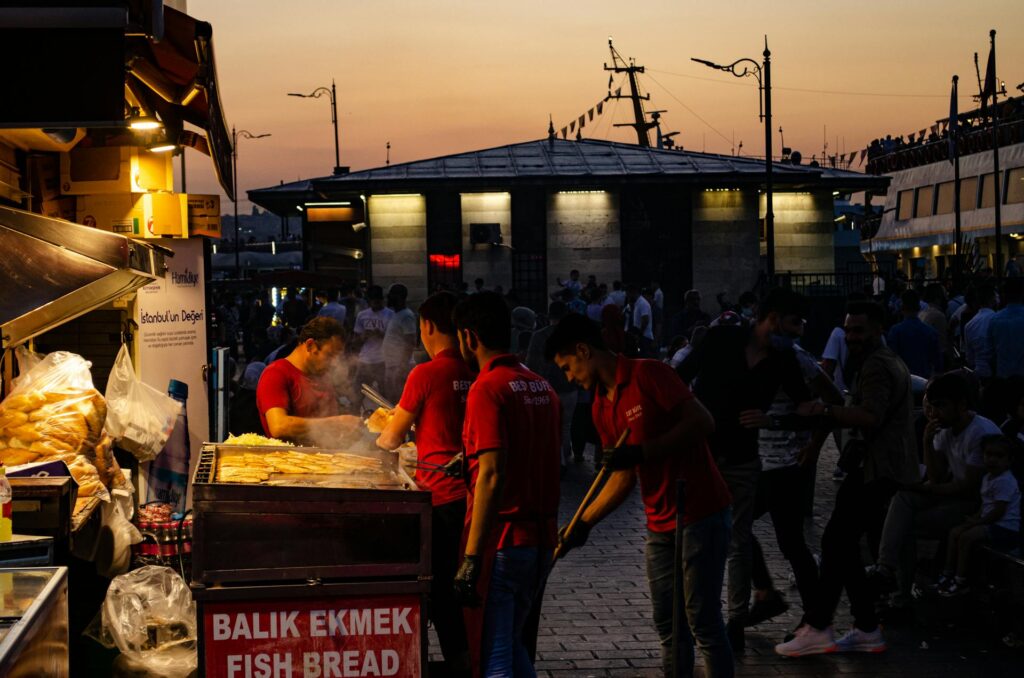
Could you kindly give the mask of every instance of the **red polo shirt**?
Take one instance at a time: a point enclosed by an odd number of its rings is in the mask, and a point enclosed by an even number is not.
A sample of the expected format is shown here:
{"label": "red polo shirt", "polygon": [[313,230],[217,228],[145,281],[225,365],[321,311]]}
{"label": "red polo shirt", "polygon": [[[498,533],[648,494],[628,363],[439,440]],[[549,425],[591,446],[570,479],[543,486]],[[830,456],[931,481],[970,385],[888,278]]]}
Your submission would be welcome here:
{"label": "red polo shirt", "polygon": [[[472,382],[472,376],[458,349],[448,349],[438,353],[429,361],[415,367],[408,376],[399,404],[402,409],[416,415],[415,437],[419,461],[429,464],[447,464],[462,448],[462,433],[467,393]],[[432,491],[432,505],[437,506],[464,499],[467,493],[464,481],[435,471],[417,469],[415,479],[420,487]]]}
{"label": "red polo shirt", "polygon": [[473,496],[479,465],[478,454],[484,450],[504,449],[506,454],[503,491],[499,502],[496,544],[498,549],[520,546],[554,547],[557,536],[557,516],[560,493],[561,410],[558,398],[548,382],[529,370],[514,355],[503,355],[495,358],[484,367],[469,391],[463,435],[464,446],[469,465],[469,488],[466,530],[472,518]]}
{"label": "red polo shirt", "polygon": [[[594,422],[604,447],[612,447],[627,426],[631,429],[626,444],[640,444],[663,435],[677,423],[677,410],[685,402],[694,397],[688,387],[669,366],[654,360],[635,360],[619,356],[615,375],[617,384],[614,402],[601,393],[595,398],[592,408]],[[731,496],[709,451],[706,441],[699,441],[695,447],[638,465],[636,469],[649,529],[654,532],[667,532],[675,529],[676,509],[676,480],[685,480],[684,524],[692,524],[731,505]]]}
{"label": "red polo shirt", "polygon": [[265,412],[275,408],[284,408],[289,416],[307,418],[320,418],[338,415],[340,411],[335,392],[328,384],[306,375],[285,358],[273,362],[264,369],[257,386],[257,406],[263,429],[270,436]]}

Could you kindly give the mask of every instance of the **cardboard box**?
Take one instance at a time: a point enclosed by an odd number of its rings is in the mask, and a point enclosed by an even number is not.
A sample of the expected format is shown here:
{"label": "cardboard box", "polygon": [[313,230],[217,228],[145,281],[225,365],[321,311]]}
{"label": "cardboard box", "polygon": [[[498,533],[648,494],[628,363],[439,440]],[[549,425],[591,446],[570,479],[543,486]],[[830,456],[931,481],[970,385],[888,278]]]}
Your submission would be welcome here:
{"label": "cardboard box", "polygon": [[76,221],[77,211],[77,199],[73,196],[65,197],[41,201],[40,206],[40,214],[47,217],[61,219],[72,222]]}
{"label": "cardboard box", "polygon": [[67,195],[91,195],[173,190],[173,170],[171,153],[153,153],[143,148],[122,146],[116,147],[76,148],[69,152],[60,154],[60,192]]}
{"label": "cardboard box", "polygon": [[186,194],[166,193],[122,194],[83,196],[78,198],[77,219],[78,223],[112,232],[139,238],[154,238],[169,237],[184,238],[188,236],[187,212],[187,198]]}
{"label": "cardboard box", "polygon": [[222,234],[222,229],[220,213],[220,195],[189,194],[187,198],[188,216],[188,230],[190,236],[201,236],[213,238],[220,238]]}

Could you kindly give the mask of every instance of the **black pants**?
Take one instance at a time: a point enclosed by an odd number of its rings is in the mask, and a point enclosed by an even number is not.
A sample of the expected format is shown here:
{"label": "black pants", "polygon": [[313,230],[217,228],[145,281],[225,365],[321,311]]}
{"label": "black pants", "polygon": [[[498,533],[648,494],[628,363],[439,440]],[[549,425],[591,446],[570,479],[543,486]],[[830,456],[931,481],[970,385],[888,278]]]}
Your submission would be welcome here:
{"label": "black pants", "polygon": [[434,625],[445,661],[451,663],[459,661],[468,651],[468,645],[461,607],[453,596],[453,580],[459,564],[460,542],[465,520],[466,504],[464,499],[434,507],[432,513],[432,533],[431,556],[433,579],[429,607],[429,616]]}
{"label": "black pants", "polygon": [[[783,555],[791,565],[805,612],[814,598],[818,575],[817,565],[804,539],[803,524],[805,469],[798,466],[762,471],[759,477],[754,512],[755,521],[767,512],[771,517],[778,545]],[[759,590],[768,590],[774,588],[770,574],[758,541],[753,539],[753,557],[751,574],[754,587]]]}
{"label": "black pants", "polygon": [[862,470],[858,469],[848,473],[838,491],[833,512],[822,537],[822,554],[818,584],[813,601],[806,613],[806,621],[819,630],[830,626],[843,589],[847,592],[856,628],[865,631],[874,631],[878,625],[874,607],[874,599],[866,578],[860,550],[860,540],[866,533],[870,538],[880,533],[889,504],[897,488],[895,482],[887,479],[878,479],[865,484]]}

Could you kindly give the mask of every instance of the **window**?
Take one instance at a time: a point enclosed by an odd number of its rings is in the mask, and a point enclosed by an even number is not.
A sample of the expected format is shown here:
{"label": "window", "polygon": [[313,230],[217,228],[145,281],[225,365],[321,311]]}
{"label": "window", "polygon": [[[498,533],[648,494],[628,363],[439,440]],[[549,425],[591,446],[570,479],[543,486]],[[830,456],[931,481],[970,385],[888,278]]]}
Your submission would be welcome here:
{"label": "window", "polygon": [[512,286],[522,303],[534,309],[543,311],[546,307],[546,299],[545,295],[547,282],[546,254],[534,252],[524,252],[515,249],[512,253]]}
{"label": "window", "polygon": [[1024,202],[1024,167],[1010,169],[1008,172],[1008,179],[1006,189],[1006,204],[1020,203]]}
{"label": "window", "polygon": [[978,177],[961,178],[960,196],[961,204],[961,211],[967,211],[975,209],[977,206],[978,182]]}
{"label": "window", "polygon": [[897,196],[897,220],[906,220],[912,218],[914,205],[914,192],[912,188],[907,190],[900,191]]}
{"label": "window", "polygon": [[954,212],[954,181],[941,183],[937,187],[937,194],[935,214],[948,214]]}
{"label": "window", "polygon": [[915,201],[914,218],[932,216],[934,205],[934,186],[925,186],[916,189]]}
{"label": "window", "polygon": [[[980,208],[990,208],[995,206],[995,186],[993,182],[994,178],[994,173],[988,173],[981,176],[981,185]],[[1000,180],[1002,177],[1002,173],[1000,173]]]}

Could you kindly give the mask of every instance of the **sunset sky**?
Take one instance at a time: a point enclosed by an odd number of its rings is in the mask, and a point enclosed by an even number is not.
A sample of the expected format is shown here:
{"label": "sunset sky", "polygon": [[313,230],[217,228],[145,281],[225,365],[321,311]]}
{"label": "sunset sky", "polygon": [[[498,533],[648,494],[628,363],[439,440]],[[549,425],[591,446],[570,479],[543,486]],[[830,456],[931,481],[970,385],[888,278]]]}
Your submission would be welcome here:
{"label": "sunset sky", "polygon": [[[648,0],[642,2],[523,0],[190,0],[188,13],[212,24],[222,101],[230,125],[272,137],[239,142],[239,191],[328,174],[333,166],[333,137],[328,99],[308,100],[286,96],[337,81],[342,163],[356,170],[385,164],[385,144],[390,140],[392,164],[545,137],[549,113],[559,130],[607,95],[608,36],[622,54],[649,68],[640,83],[652,96],[649,108],[665,109],[663,130],[680,132],[676,141],[691,150],[728,153],[742,141],[744,154],[763,155],[763,129],[759,121],[756,83],[690,62],[694,55],[725,64],[742,57],[760,58],[766,33],[772,53],[774,142],[778,154],[780,125],[784,128],[785,144],[811,158],[828,142],[828,153],[858,150],[875,137],[913,133],[947,115],[951,75],[961,75],[961,110],[968,108],[977,87],[972,54],[978,52],[984,72],[989,28],[997,29],[998,74],[1012,94],[1024,79],[1024,3],[1020,0],[863,0],[854,3],[831,0]],[[628,102],[607,102],[604,115],[584,128],[584,137],[634,141],[632,130],[611,128],[611,122],[629,122]],[[191,193],[218,192],[211,163],[192,151],[188,158],[188,188]],[[252,208],[244,199],[239,210]]]}

